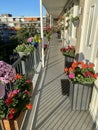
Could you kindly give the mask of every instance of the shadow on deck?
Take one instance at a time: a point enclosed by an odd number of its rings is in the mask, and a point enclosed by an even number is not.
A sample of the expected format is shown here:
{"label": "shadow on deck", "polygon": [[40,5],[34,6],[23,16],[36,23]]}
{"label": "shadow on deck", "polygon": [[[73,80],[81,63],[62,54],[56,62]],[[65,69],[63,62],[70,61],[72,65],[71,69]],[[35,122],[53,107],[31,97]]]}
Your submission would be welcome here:
{"label": "shadow on deck", "polygon": [[49,50],[48,60],[46,66],[45,75],[43,79],[44,79],[42,86],[36,91],[36,95],[40,94],[39,95],[39,98],[37,107],[36,112],[35,118],[33,124],[32,130],[95,130],[95,125],[89,112],[90,111],[73,111],[71,110],[71,106],[69,98],[69,83],[66,76],[64,72],[64,58],[61,53],[60,51],[61,43],[57,41],[57,39],[53,37],[50,45]]}

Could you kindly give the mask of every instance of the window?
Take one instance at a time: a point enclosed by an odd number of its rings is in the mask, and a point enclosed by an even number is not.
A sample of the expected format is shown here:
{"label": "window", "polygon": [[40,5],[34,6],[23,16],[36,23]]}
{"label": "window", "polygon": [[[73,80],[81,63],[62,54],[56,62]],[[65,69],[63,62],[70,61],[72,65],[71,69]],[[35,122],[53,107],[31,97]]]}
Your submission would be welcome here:
{"label": "window", "polygon": [[90,47],[92,43],[91,42],[91,37],[93,26],[94,12],[95,6],[93,4],[90,8],[89,17],[88,23],[88,27],[87,31],[88,29],[87,36],[87,42],[86,40],[87,46],[89,46]]}

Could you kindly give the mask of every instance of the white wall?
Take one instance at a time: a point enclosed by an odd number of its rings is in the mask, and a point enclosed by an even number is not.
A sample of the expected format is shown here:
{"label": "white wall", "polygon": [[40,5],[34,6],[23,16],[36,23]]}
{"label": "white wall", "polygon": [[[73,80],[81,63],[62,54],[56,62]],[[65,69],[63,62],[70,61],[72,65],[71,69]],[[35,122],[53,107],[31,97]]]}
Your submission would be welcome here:
{"label": "white wall", "polygon": [[[96,57],[98,48],[98,0],[85,0],[85,4],[83,18],[83,23],[81,27],[81,35],[80,44],[80,48],[79,52],[82,52],[84,55],[86,60],[87,58],[89,61],[94,63],[95,65],[95,71],[98,72],[98,58]],[[92,95],[90,106],[90,112],[94,121],[95,121],[98,127],[98,79],[95,83],[93,90]],[[93,6],[94,6],[94,11],[92,25],[91,35],[89,36],[92,36],[88,38],[90,38],[89,41],[91,44],[91,46],[87,46],[87,39],[88,29],[89,19],[90,7]]]}

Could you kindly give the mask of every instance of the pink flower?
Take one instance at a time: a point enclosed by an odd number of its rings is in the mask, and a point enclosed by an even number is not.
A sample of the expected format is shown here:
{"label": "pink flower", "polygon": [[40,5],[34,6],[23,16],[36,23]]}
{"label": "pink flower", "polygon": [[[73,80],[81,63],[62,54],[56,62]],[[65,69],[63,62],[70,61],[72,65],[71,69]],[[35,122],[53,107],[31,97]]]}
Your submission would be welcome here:
{"label": "pink flower", "polygon": [[30,80],[26,80],[26,83],[30,84],[32,82]]}
{"label": "pink flower", "polygon": [[17,89],[15,90],[13,90],[13,94],[17,94],[21,91]]}
{"label": "pink flower", "polygon": [[27,42],[32,42],[33,41],[33,37],[31,37],[27,39]]}
{"label": "pink flower", "polygon": [[69,78],[74,79],[72,78],[76,78],[75,77],[74,73],[70,73],[69,76]]}

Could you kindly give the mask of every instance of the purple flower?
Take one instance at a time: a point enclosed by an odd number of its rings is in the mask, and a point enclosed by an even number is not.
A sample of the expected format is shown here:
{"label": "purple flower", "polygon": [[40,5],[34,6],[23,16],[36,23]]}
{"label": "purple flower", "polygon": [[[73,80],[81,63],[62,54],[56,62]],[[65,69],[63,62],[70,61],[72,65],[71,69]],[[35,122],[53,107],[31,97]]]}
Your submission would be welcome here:
{"label": "purple flower", "polygon": [[69,78],[74,79],[72,78],[76,78],[75,77],[74,73],[70,73],[69,76]]}
{"label": "purple flower", "polygon": [[0,61],[0,81],[2,81],[6,83],[9,83],[10,81],[14,81],[14,77],[16,74],[16,72],[14,68],[10,65],[3,61]]}

